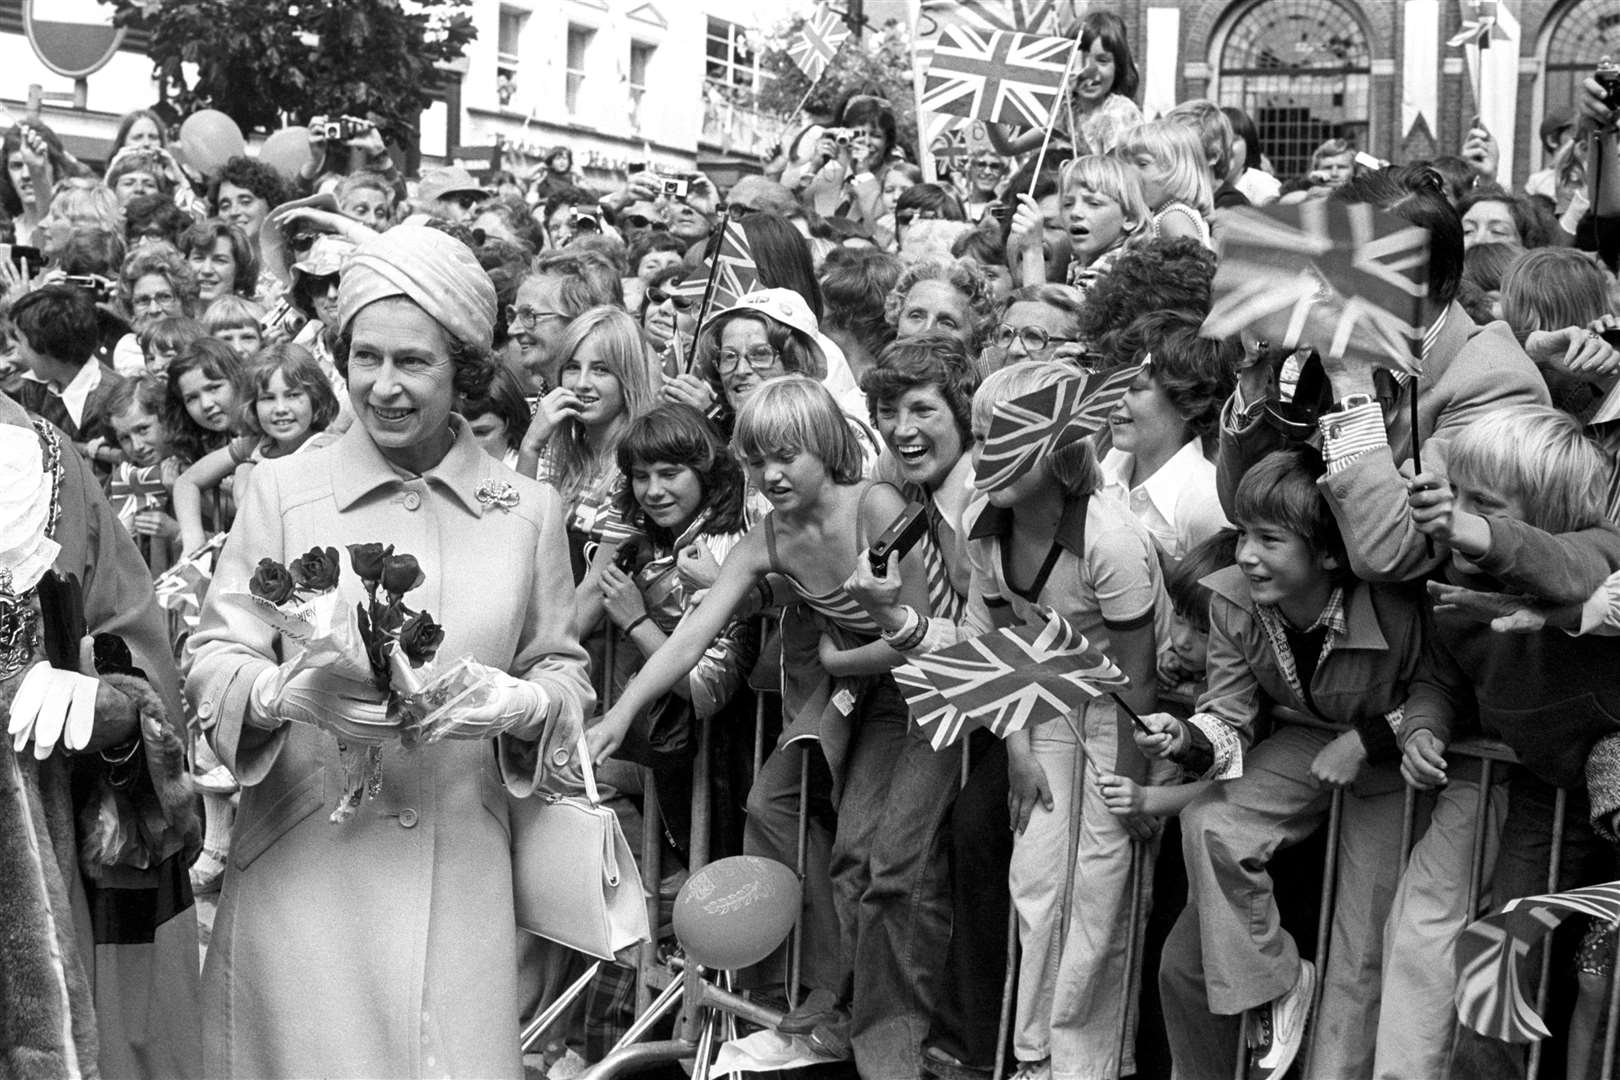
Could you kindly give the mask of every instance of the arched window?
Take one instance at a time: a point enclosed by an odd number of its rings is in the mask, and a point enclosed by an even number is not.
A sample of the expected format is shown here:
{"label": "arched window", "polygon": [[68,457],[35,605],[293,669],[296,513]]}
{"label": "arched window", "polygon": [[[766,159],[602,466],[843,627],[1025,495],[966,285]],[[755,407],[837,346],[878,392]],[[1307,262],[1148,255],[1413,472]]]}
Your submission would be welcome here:
{"label": "arched window", "polygon": [[[1600,57],[1607,54],[1620,63],[1620,5],[1613,0],[1575,0],[1547,19],[1542,40],[1544,59],[1536,125],[1553,111],[1573,111],[1579,85],[1594,69]],[[1538,144],[1532,151],[1531,161],[1546,164]]]}
{"label": "arched window", "polygon": [[1371,48],[1361,24],[1347,6],[1334,0],[1261,0],[1241,7],[1214,40],[1212,63],[1219,104],[1243,109],[1255,123],[1264,149],[1280,179],[1305,175],[1316,146],[1330,138],[1346,138],[1365,150],[1371,106]]}

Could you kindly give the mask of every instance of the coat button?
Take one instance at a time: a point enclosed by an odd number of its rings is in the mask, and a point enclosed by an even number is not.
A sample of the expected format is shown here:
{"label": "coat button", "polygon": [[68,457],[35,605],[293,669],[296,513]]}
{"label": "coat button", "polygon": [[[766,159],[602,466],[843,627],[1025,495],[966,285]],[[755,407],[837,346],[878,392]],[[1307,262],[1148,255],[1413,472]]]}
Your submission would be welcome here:
{"label": "coat button", "polygon": [[418,812],[413,808],[406,808],[400,812],[399,819],[401,826],[408,829],[415,827],[418,822],[419,818]]}
{"label": "coat button", "polygon": [[403,501],[405,508],[412,511],[417,510],[421,504],[421,497],[416,491],[406,492]]}
{"label": "coat button", "polygon": [[205,699],[197,704],[197,714],[200,719],[206,719],[212,716],[214,712],[214,701]]}

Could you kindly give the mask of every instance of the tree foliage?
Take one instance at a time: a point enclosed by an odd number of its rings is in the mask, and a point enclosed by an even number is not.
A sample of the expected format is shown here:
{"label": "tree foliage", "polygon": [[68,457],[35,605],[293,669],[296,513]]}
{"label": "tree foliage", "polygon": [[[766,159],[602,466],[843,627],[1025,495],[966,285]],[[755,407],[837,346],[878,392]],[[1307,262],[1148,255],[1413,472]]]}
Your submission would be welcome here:
{"label": "tree foliage", "polygon": [[761,108],[788,115],[805,98],[805,107],[818,115],[833,115],[854,94],[874,94],[890,101],[895,117],[899,142],[913,156],[917,145],[915,94],[912,80],[913,54],[905,28],[893,22],[874,32],[869,30],[858,44],[852,37],[837,54],[806,99],[811,83],[788,56],[788,45],[798,38],[805,19],[799,16],[776,27],[767,37],[760,61],[761,69],[774,75],[760,95]]}
{"label": "tree foliage", "polygon": [[[184,113],[209,106],[229,114],[244,130],[280,128],[285,117],[296,123],[317,115],[376,115],[385,136],[412,145],[420,112],[431,103],[439,65],[455,61],[477,33],[466,10],[471,0],[433,0],[404,7],[399,0],[104,0],[116,9],[114,23],[147,32],[148,52],[176,107]],[[188,65],[196,65],[194,80],[187,80]]]}

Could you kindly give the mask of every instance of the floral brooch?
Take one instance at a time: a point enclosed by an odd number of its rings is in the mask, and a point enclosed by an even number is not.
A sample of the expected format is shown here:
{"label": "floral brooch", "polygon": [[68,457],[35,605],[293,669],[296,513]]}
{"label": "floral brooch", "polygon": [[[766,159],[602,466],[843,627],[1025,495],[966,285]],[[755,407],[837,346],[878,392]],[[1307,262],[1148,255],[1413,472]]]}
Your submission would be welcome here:
{"label": "floral brooch", "polygon": [[475,490],[475,497],[479,503],[490,509],[498,508],[508,512],[519,503],[519,494],[512,484],[505,480],[486,479],[480,482]]}

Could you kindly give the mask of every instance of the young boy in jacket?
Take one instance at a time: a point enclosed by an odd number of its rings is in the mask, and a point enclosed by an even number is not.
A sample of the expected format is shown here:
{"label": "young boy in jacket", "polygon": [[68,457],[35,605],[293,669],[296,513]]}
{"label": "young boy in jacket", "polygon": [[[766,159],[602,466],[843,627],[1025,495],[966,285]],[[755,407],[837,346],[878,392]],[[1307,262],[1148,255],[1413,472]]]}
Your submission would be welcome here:
{"label": "young boy in jacket", "polygon": [[[1554,807],[1559,788],[1568,791],[1559,889],[1609,879],[1613,853],[1596,840],[1620,806],[1620,680],[1615,642],[1600,636],[1575,636],[1551,627],[1528,633],[1500,633],[1469,615],[1437,585],[1441,599],[1400,730],[1405,778],[1418,789],[1460,786],[1444,751],[1457,738],[1474,733],[1508,744],[1521,764],[1509,770],[1507,806],[1491,887],[1492,904],[1546,891]],[[1453,586],[1519,595],[1555,605],[1581,603],[1620,565],[1620,534],[1604,518],[1609,464],[1572,416],[1545,406],[1518,406],[1498,410],[1472,422],[1450,446],[1446,480],[1425,473],[1413,479],[1409,499],[1414,525],[1450,552],[1449,579]],[[1468,882],[1466,861],[1479,801],[1473,813],[1435,814],[1402,879],[1386,935],[1391,963],[1384,992],[1404,1007],[1383,1020],[1378,1039],[1379,1076],[1419,1075],[1441,1064],[1453,1022],[1451,944],[1472,913],[1462,910]],[[1513,1076],[1523,1070],[1523,1049],[1463,1032],[1453,1064],[1454,1075]],[[1448,866],[1436,852],[1462,853]]]}
{"label": "young boy in jacket", "polygon": [[[1189,721],[1154,713],[1136,737],[1145,752],[1177,761],[1188,771],[1215,781],[1181,813],[1190,899],[1165,947],[1160,973],[1161,995],[1177,1074],[1185,1080],[1229,1078],[1238,1038],[1248,1036],[1256,1076],[1281,1077],[1298,1053],[1317,975],[1281,926],[1267,866],[1277,849],[1302,841],[1327,819],[1335,790],[1344,789],[1339,880],[1314,1066],[1323,1077],[1366,1073],[1378,1010],[1381,931],[1397,873],[1402,801],[1394,728],[1421,650],[1421,593],[1414,585],[1362,583],[1351,575],[1339,530],[1317,483],[1324,467],[1313,451],[1301,448],[1270,453],[1246,474],[1236,493],[1237,564],[1203,580],[1211,592],[1207,687]],[[1270,723],[1278,706],[1340,729],[1284,724],[1262,740],[1256,730]]]}

